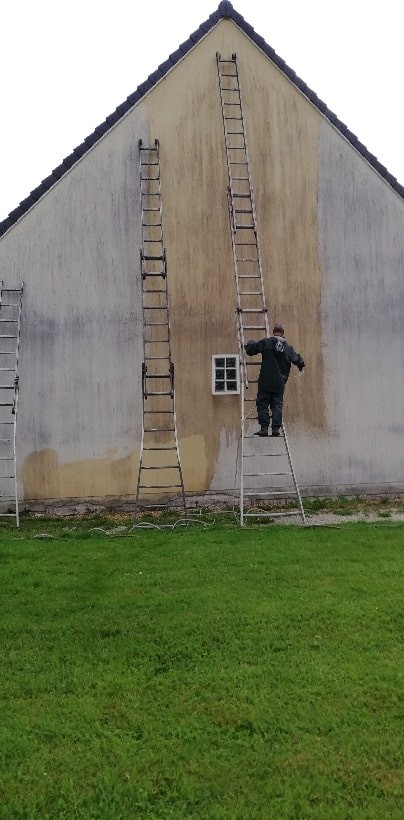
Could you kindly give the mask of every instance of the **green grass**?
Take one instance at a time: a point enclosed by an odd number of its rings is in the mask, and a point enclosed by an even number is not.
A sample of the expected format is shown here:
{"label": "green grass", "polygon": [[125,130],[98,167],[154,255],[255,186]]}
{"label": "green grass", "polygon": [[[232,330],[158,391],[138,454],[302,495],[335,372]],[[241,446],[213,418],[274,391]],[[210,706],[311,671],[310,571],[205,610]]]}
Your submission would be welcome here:
{"label": "green grass", "polygon": [[0,630],[2,648],[0,746],[0,818],[76,818],[106,820],[121,818],[351,818],[402,818],[403,793],[402,714],[403,671],[400,640],[402,633],[402,555],[404,524],[347,524],[335,529],[272,526],[243,530],[223,525],[178,530],[138,531],[124,538],[89,531],[101,521],[64,522],[41,520],[23,523],[20,531],[3,528],[0,540],[1,588]]}

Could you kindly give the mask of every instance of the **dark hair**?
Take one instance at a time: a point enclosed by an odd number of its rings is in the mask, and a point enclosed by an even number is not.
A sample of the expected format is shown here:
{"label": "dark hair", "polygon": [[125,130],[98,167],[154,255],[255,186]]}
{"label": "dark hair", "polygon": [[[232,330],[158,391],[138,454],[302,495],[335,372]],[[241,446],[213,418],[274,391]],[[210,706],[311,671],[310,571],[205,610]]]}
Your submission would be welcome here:
{"label": "dark hair", "polygon": [[284,332],[284,326],[280,323],[276,323],[273,328],[273,332],[276,333],[277,331],[283,334]]}

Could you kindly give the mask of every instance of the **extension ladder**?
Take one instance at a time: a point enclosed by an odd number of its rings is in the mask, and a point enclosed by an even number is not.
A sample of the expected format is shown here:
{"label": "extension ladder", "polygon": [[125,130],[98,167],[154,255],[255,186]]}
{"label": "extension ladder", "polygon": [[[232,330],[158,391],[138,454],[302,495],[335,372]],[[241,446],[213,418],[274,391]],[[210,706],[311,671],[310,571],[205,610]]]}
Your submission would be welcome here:
{"label": "extension ladder", "polygon": [[16,449],[16,431],[19,389],[19,377],[18,373],[22,302],[24,282],[17,288],[4,287],[3,280],[0,280],[0,428],[0,516],[15,518],[16,526],[19,527],[19,512]]}
{"label": "extension ladder", "polygon": [[[242,526],[246,517],[271,518],[288,515],[300,515],[305,524],[305,516],[300,492],[292,462],[285,424],[281,429],[281,437],[265,439],[254,437],[251,422],[256,420],[256,392],[260,362],[246,357],[244,346],[249,338],[261,339],[269,336],[268,308],[266,304],[253,189],[251,181],[248,151],[237,60],[235,52],[228,60],[216,54],[229,183],[227,193],[237,300],[236,317],[241,379],[241,452],[240,475],[240,522]],[[274,511],[275,502],[287,502],[287,510]],[[272,503],[272,509],[260,508],[261,503],[267,506]]]}
{"label": "extension ladder", "polygon": [[142,434],[136,500],[137,511],[141,498],[143,510],[166,509],[177,504],[179,499],[186,513],[185,491],[178,443],[175,404],[174,369],[171,352],[169,304],[167,276],[167,254],[163,239],[162,207],[159,142],[156,138],[153,146],[146,147],[139,139],[139,161],[142,244],[140,252],[140,263],[142,286],[143,340],[142,388],[143,400]]}

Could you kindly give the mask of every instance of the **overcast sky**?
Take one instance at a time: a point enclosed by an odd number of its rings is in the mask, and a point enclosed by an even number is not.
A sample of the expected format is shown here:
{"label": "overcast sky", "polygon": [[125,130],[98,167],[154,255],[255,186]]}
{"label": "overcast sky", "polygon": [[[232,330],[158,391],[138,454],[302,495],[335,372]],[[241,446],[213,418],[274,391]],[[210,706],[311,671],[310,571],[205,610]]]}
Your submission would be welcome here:
{"label": "overcast sky", "polygon": [[[115,0],[108,2],[101,0],[0,0],[1,140],[0,163],[0,220],[4,218],[109,114],[217,8],[219,0]],[[404,0],[233,0],[234,7],[400,181],[404,185],[403,29]]]}

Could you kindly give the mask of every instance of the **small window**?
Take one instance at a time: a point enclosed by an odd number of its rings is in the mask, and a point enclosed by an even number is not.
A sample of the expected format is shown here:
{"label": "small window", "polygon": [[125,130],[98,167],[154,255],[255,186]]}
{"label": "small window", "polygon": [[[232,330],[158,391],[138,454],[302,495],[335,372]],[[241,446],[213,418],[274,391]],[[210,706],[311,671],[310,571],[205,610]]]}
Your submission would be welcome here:
{"label": "small window", "polygon": [[237,394],[240,392],[239,383],[239,355],[225,355],[212,355],[212,393],[215,395]]}

